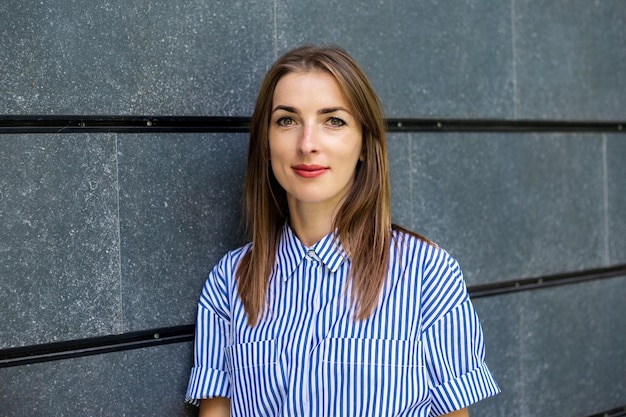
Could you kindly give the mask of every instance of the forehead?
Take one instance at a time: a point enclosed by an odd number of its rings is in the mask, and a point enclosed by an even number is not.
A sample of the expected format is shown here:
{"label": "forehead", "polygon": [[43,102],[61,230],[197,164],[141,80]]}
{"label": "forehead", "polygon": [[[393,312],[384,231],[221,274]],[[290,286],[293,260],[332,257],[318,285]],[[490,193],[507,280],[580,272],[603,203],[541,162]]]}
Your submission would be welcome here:
{"label": "forehead", "polygon": [[289,72],[279,79],[274,90],[273,99],[273,105],[285,104],[294,105],[298,103],[316,105],[329,105],[334,106],[339,105],[348,108],[348,101],[339,83],[331,73],[321,70],[315,70],[303,72]]}

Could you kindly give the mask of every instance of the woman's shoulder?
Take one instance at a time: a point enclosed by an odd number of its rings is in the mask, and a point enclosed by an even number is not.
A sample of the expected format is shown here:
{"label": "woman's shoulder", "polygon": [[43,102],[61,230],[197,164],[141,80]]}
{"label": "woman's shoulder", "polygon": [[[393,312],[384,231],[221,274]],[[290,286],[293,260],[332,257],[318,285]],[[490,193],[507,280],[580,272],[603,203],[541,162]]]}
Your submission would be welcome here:
{"label": "woman's shoulder", "polygon": [[230,250],[225,254],[220,262],[227,262],[231,263],[238,264],[241,259],[250,251],[252,247],[252,243],[250,242],[238,247],[234,248]]}
{"label": "woman's shoulder", "polygon": [[453,265],[457,262],[452,257],[447,251],[431,240],[424,236],[400,226],[393,225],[392,232],[392,245],[401,257],[423,265],[433,263],[440,263],[441,262]]}
{"label": "woman's shoulder", "polygon": [[250,250],[252,245],[250,242],[239,247],[230,250],[225,253],[217,263],[213,266],[212,274],[217,275],[225,275],[229,276],[235,271],[237,266],[241,260]]}
{"label": "woman's shoulder", "polygon": [[424,303],[428,305],[443,305],[445,296],[457,300],[464,300],[467,296],[462,271],[458,261],[444,249],[428,239],[405,229],[394,230],[397,252],[395,258],[403,268],[406,274],[420,278],[422,291],[425,296]]}
{"label": "woman's shoulder", "polygon": [[238,265],[243,256],[250,250],[251,244],[247,244],[230,250],[223,255],[212,268],[206,278],[200,300],[200,305],[220,305],[225,306],[235,282],[235,276]]}
{"label": "woman's shoulder", "polygon": [[433,250],[442,250],[437,244],[426,237],[422,235],[398,225],[392,224],[392,237],[391,241],[397,245],[429,248]]}

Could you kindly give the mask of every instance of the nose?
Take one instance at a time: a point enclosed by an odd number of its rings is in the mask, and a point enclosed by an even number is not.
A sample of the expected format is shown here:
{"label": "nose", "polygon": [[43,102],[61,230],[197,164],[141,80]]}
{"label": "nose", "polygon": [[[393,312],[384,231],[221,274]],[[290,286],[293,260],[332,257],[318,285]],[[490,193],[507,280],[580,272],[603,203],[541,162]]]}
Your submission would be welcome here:
{"label": "nose", "polygon": [[311,124],[305,124],[301,130],[301,134],[298,143],[298,152],[305,154],[309,154],[314,153],[318,151],[318,141],[317,132],[315,131],[315,127]]}

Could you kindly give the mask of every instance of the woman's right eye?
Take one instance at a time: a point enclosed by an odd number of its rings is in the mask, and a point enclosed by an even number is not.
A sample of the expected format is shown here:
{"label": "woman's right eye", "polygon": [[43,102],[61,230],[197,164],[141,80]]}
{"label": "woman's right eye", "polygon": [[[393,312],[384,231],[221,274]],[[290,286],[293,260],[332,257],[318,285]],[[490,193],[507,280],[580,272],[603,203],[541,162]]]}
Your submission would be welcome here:
{"label": "woman's right eye", "polygon": [[286,127],[291,126],[294,124],[294,120],[290,117],[280,117],[276,122],[277,125],[280,126]]}

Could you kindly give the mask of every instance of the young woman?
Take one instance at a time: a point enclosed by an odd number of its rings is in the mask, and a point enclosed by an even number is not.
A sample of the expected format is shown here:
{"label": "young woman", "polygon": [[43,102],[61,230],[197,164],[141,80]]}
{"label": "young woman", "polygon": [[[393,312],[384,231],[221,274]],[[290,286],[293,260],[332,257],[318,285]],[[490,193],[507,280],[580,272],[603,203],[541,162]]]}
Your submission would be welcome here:
{"label": "young woman", "polygon": [[391,224],[388,166],[384,125],[380,104],[365,75],[349,55],[337,47],[321,48],[306,46],[288,52],[271,67],[263,82],[252,118],[243,209],[251,243],[228,253],[210,273],[199,300],[194,359],[186,400],[200,405],[200,416],[422,416],[444,415],[466,416],[466,406],[500,392],[485,363],[482,330],[467,293],[459,265],[446,252],[425,239]]}

